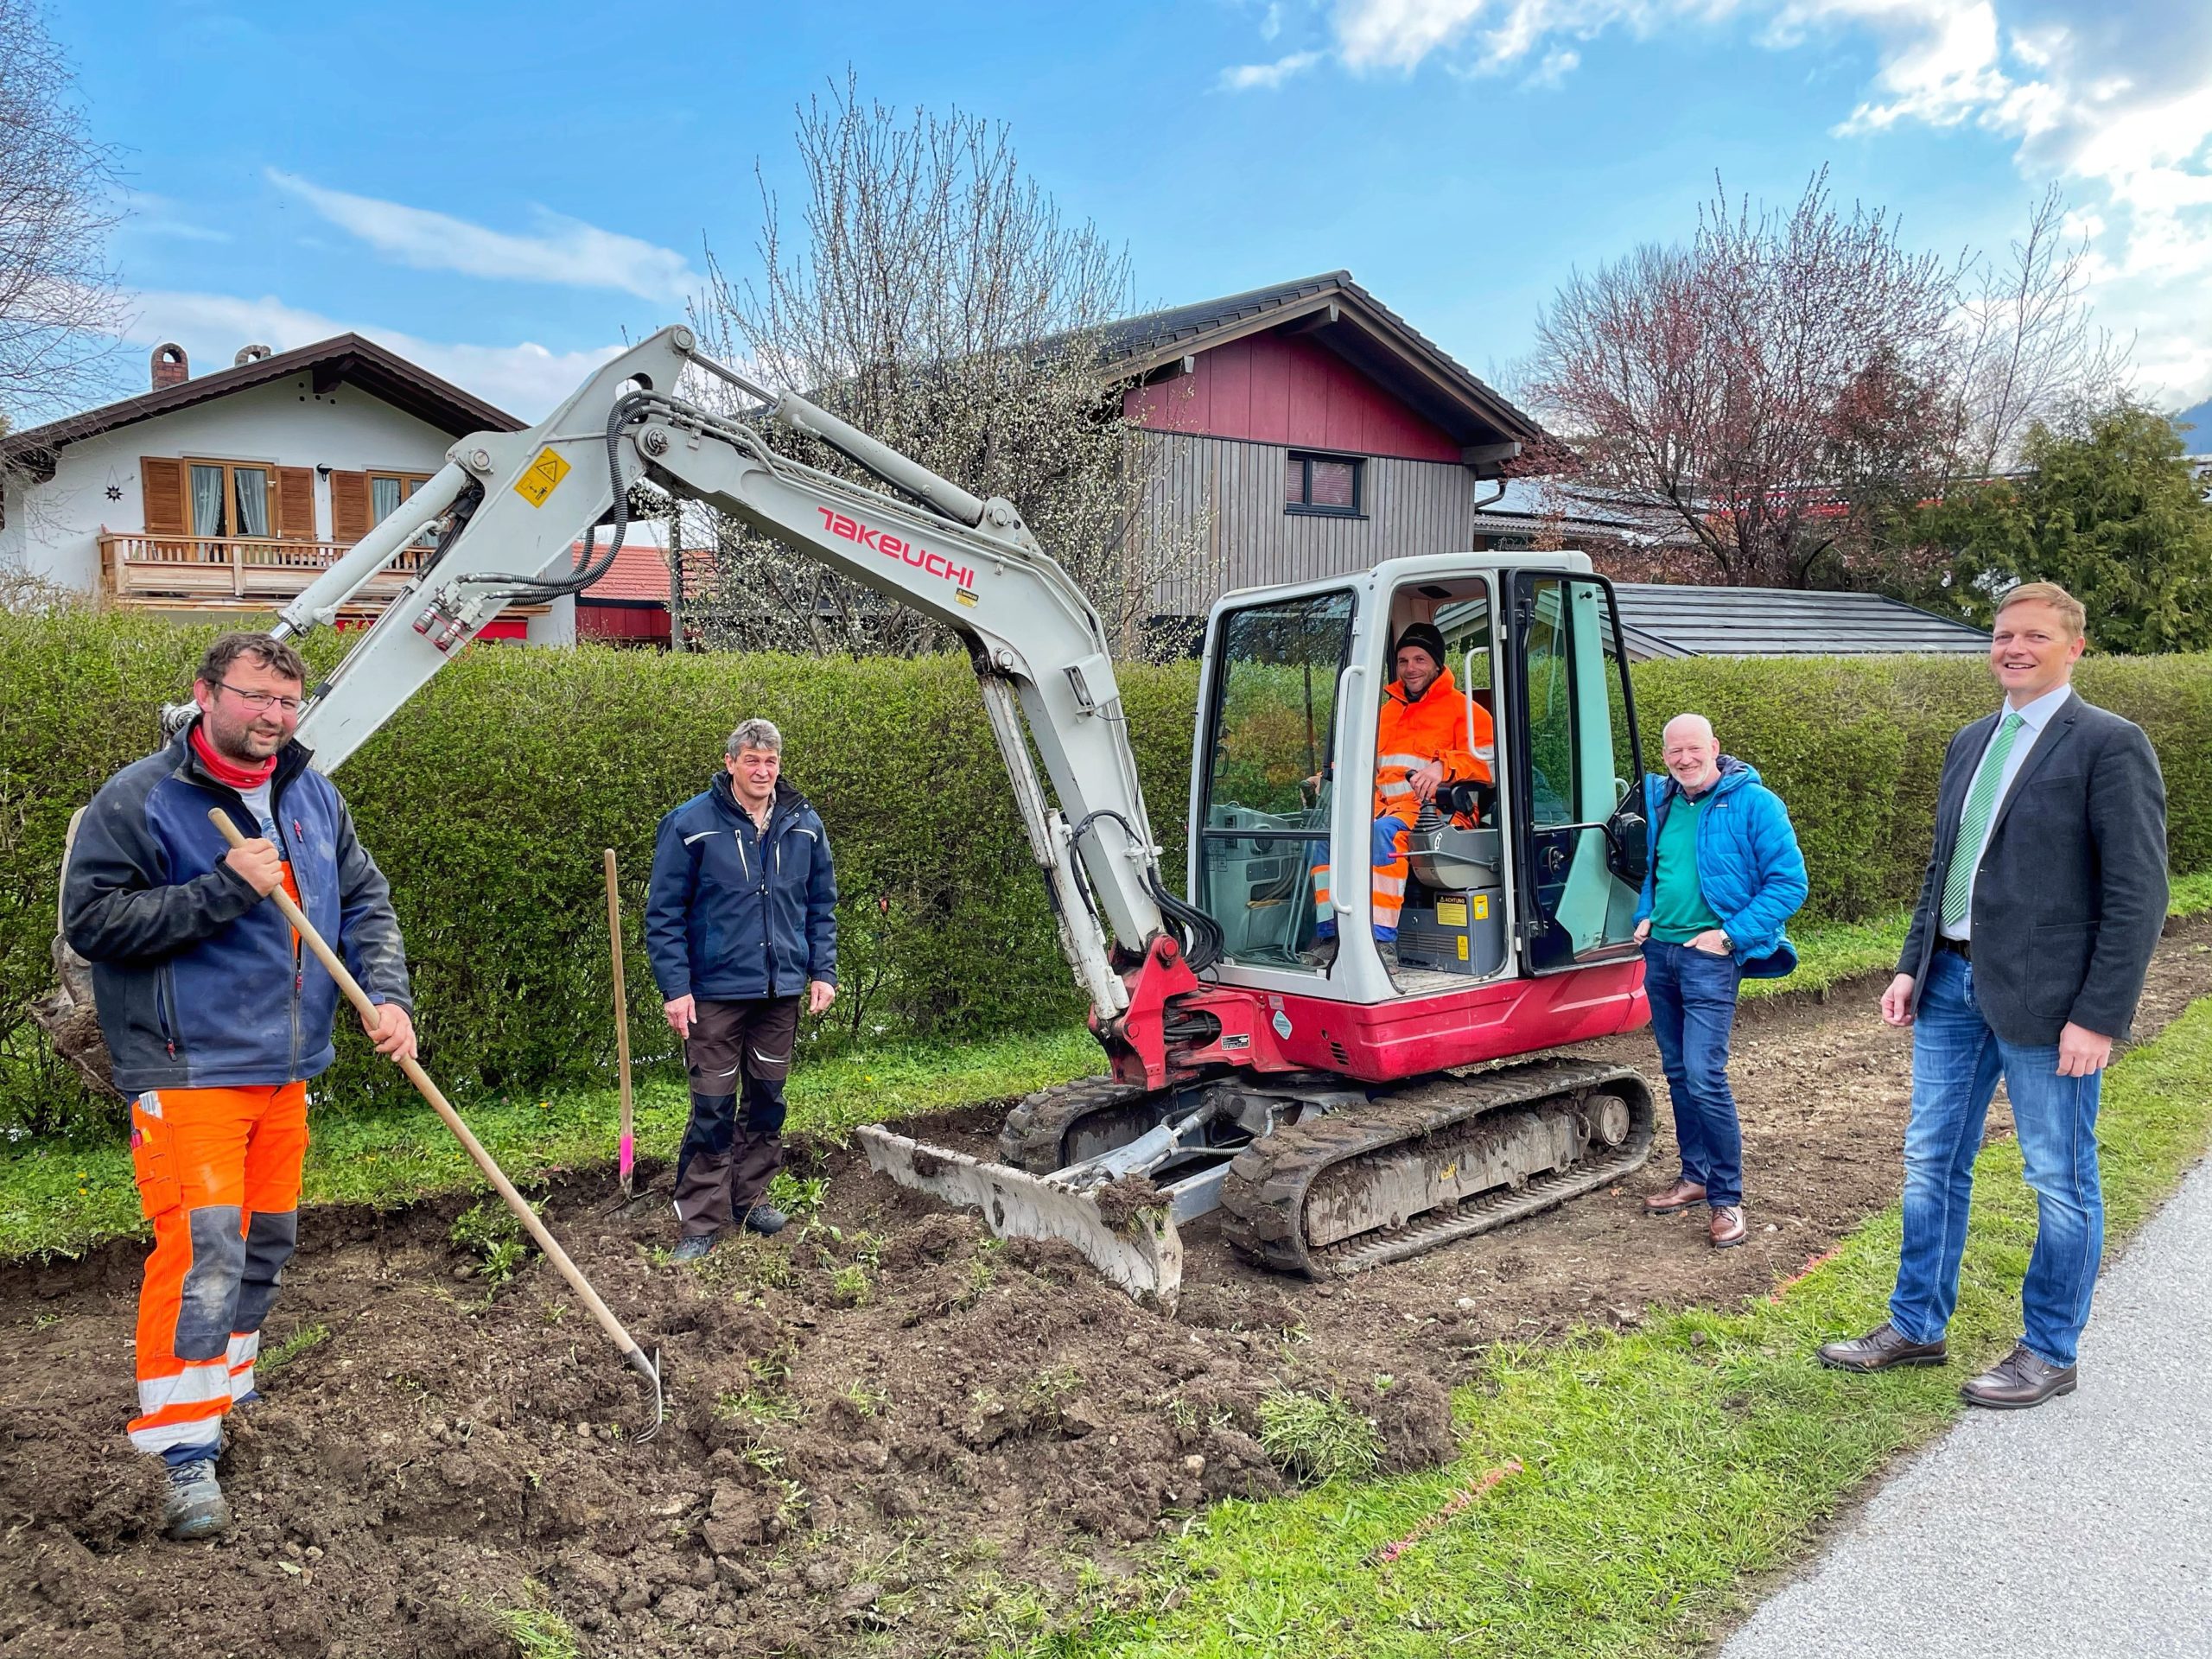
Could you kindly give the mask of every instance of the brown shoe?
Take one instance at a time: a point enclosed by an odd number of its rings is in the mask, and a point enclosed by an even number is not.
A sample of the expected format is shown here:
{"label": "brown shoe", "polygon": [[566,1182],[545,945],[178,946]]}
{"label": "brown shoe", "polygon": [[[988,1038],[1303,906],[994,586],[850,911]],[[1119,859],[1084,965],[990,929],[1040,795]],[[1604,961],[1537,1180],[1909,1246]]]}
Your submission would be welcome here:
{"label": "brown shoe", "polygon": [[1709,1244],[1715,1249],[1732,1248],[1742,1244],[1747,1236],[1747,1224],[1741,1205],[1713,1207],[1708,1224]]}
{"label": "brown shoe", "polygon": [[1931,1344],[1916,1344],[1905,1338],[1887,1320],[1863,1338],[1831,1342],[1818,1349],[1819,1362],[1828,1368],[1867,1374],[1904,1365],[1935,1365],[1947,1363],[1947,1344],[1942,1338]]}
{"label": "brown shoe", "polygon": [[1647,1196],[1643,1202],[1644,1212],[1650,1216],[1660,1216],[1677,1213],[1705,1201],[1707,1190],[1702,1185],[1685,1179],[1679,1179],[1667,1189]]}
{"label": "brown shoe", "polygon": [[2035,1407],[2051,1398],[2074,1392],[2077,1386],[2076,1366],[2055,1367],[2040,1358],[2023,1344],[1997,1366],[1961,1385],[1960,1395],[1969,1404],[1993,1409],[2019,1409]]}

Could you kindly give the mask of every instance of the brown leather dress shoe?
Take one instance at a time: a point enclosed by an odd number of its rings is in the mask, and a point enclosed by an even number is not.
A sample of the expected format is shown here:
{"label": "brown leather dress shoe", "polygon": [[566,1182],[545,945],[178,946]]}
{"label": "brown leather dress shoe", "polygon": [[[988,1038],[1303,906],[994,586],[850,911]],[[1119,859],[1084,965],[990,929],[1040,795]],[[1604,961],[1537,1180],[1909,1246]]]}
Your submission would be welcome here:
{"label": "brown leather dress shoe", "polygon": [[1960,1395],[1969,1404],[1993,1409],[2019,1409],[2035,1407],[2055,1396],[2071,1393],[2077,1388],[2077,1370],[2075,1366],[2054,1367],[2036,1355],[2022,1343],[1999,1364],[1961,1385]]}
{"label": "brown leather dress shoe", "polygon": [[1659,1216],[1677,1213],[1705,1201],[1707,1191],[1704,1186],[1681,1178],[1667,1189],[1647,1196],[1642,1203],[1646,1215]]}
{"label": "brown leather dress shoe", "polygon": [[1712,1211],[1708,1225],[1709,1244],[1715,1249],[1731,1248],[1742,1244],[1747,1236],[1747,1224],[1742,1207],[1738,1205],[1716,1206]]}
{"label": "brown leather dress shoe", "polygon": [[1887,1320],[1865,1337],[1828,1343],[1817,1350],[1819,1361],[1828,1368],[1869,1374],[1902,1365],[1935,1365],[1947,1363],[1947,1344],[1942,1338],[1932,1344],[1916,1344],[1906,1338]]}

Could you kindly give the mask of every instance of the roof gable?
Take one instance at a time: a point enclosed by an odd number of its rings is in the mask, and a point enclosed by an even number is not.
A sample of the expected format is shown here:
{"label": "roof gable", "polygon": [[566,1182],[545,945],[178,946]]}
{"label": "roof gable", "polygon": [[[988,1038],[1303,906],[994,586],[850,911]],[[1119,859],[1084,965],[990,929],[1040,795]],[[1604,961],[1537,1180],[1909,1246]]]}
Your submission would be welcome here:
{"label": "roof gable", "polygon": [[346,383],[456,437],[478,430],[519,431],[525,423],[355,333],[348,334],[137,395],[0,438],[0,458],[20,460],[39,478],[51,477],[56,452],[66,445],[308,372],[318,393]]}
{"label": "roof gable", "polygon": [[1482,452],[1509,443],[1529,447],[1547,437],[1540,425],[1356,283],[1346,270],[1135,316],[1106,325],[1100,338],[1106,367],[1141,378],[1181,365],[1182,359],[1264,331],[1294,328],[1385,388],[1471,453],[1463,458],[1481,467],[1494,467],[1511,456]]}

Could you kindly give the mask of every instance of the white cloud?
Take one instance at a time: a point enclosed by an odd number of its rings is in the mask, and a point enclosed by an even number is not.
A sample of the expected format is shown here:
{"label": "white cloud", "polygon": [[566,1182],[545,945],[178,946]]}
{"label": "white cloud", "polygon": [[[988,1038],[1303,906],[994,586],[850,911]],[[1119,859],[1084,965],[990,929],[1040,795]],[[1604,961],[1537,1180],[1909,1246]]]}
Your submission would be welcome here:
{"label": "white cloud", "polygon": [[308,204],[319,215],[401,264],[422,270],[451,270],[471,276],[620,290],[658,301],[682,300],[696,291],[700,282],[684,257],[674,251],[539,208],[532,209],[538,233],[526,236],[496,231],[447,214],[327,188],[273,168],[266,173],[271,183]]}
{"label": "white cloud", "polygon": [[184,346],[197,374],[228,367],[237,349],[249,343],[264,343],[282,353],[350,331],[361,334],[451,383],[529,422],[542,418],[595,369],[626,349],[618,343],[583,351],[556,353],[533,342],[502,346],[430,341],[373,325],[345,322],[288,305],[273,296],[257,298],[188,292],[151,292],[135,296],[136,317],[125,331],[128,340],[147,347],[170,340]]}
{"label": "white cloud", "polygon": [[1533,89],[1552,89],[1561,86],[1569,73],[1580,65],[1580,58],[1579,52],[1567,48],[1554,48],[1547,53],[1540,65],[1523,79],[1522,86]]}
{"label": "white cloud", "polygon": [[1236,66],[1223,70],[1217,85],[1224,91],[1273,90],[1280,87],[1285,81],[1308,70],[1322,60],[1324,54],[1315,49],[1290,54],[1270,63]]}
{"label": "white cloud", "polygon": [[[1459,74],[1520,73],[1527,87],[1556,87],[1580,67],[1579,44],[1615,29],[1641,40],[1659,30],[1733,22],[1752,25],[1758,45],[1777,53],[1845,38],[1872,42],[1877,68],[1835,130],[1839,136],[1872,137],[1910,125],[1978,129],[2011,145],[2019,172],[2033,185],[2057,180],[2075,200],[2076,225],[2092,238],[2099,315],[2109,327],[2138,334],[2137,360],[2152,393],[2194,400],[2212,390],[2212,344],[2203,319],[2212,315],[2212,5],[2087,7],[2079,0],[1334,0],[1330,54],[1356,73],[1409,73],[1433,60]],[[1319,54],[1225,71],[1224,86],[1269,86],[1313,67]]]}

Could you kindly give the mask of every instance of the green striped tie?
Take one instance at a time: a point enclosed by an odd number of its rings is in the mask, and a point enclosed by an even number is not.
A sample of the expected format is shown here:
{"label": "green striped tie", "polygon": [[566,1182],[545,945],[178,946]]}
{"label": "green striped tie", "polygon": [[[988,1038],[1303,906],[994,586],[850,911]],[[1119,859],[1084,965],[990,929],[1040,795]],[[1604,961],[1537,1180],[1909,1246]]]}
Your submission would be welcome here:
{"label": "green striped tie", "polygon": [[1958,836],[1947,873],[1942,909],[1942,926],[1954,927],[1967,916],[1974,871],[1996,801],[2005,763],[2024,721],[2018,711],[2009,711],[1983,755],[1963,811]]}

